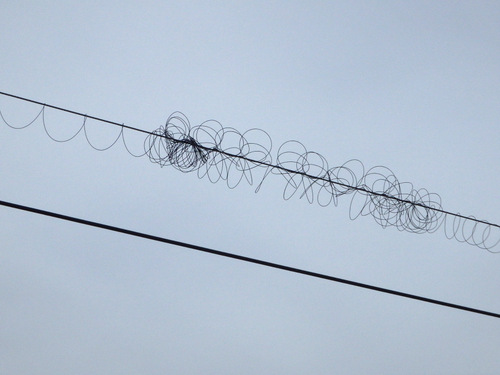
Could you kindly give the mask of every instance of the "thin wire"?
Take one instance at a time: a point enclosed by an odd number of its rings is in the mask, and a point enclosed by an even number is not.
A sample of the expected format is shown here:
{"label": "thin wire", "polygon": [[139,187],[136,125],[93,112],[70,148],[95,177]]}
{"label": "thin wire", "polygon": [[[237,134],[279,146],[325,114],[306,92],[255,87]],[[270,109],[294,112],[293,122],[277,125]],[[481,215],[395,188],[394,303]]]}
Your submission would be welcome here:
{"label": "thin wire", "polygon": [[371,290],[382,293],[390,294],[405,298],[417,300],[423,302],[439,305],[450,308],[466,311],[477,314],[500,318],[500,314],[442,301],[389,289],[384,288],[323,274],[258,259],[221,251],[183,242],[152,235],[83,219],[13,203],[0,200],[0,205],[37,214],[77,223],[88,226],[95,227],[128,235],[133,236],[186,248],[202,252],[234,259],[246,262],[251,263],[317,278],[340,283]]}
{"label": "thin wire", "polygon": [[[198,143],[195,147],[210,152],[217,152],[222,155],[246,161],[255,164],[289,173],[298,175],[309,178],[313,180],[322,181],[371,195],[393,200],[402,203],[411,205],[458,218],[493,227],[500,229],[500,225],[483,220],[478,219],[472,216],[467,216],[456,213],[435,207],[428,206],[421,203],[416,202],[400,198],[383,193],[375,192],[359,186],[354,186],[322,177],[309,174],[308,173],[290,169],[279,165],[276,165],[263,161],[251,159],[244,156],[227,152],[222,150],[206,147]],[[65,112],[83,117],[121,127],[122,129],[127,129],[150,135],[168,139],[170,141],[188,145],[192,143],[188,140],[168,138],[166,135],[160,134],[129,126],[116,122],[85,114],[60,107],[40,102],[4,92],[0,92],[0,94],[6,96]]]}

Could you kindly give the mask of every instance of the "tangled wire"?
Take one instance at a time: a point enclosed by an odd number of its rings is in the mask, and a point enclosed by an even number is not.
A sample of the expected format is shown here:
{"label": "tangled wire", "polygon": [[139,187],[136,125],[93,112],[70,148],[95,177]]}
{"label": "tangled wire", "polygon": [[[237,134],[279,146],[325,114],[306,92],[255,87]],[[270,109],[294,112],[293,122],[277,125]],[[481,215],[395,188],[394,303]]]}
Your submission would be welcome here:
{"label": "tangled wire", "polygon": [[[332,168],[321,154],[307,150],[301,142],[287,141],[280,146],[273,159],[271,138],[265,131],[255,128],[242,133],[233,128],[224,127],[214,119],[193,127],[182,113],[176,112],[169,116],[164,126],[150,132],[15,96],[15,98],[42,105],[41,110],[33,120],[22,126],[15,126],[8,122],[0,110],[0,117],[10,128],[21,129],[34,124],[40,117],[48,137],[58,142],[67,142],[83,132],[88,143],[95,149],[101,151],[109,149],[121,139],[127,151],[135,157],[148,156],[151,162],[164,166],[170,166],[184,173],[196,171],[199,178],[207,178],[213,183],[223,180],[229,188],[235,188],[245,179],[251,186],[257,182],[256,193],[260,189],[264,181],[271,175],[281,176],[284,180],[283,198],[287,200],[295,196],[306,198],[309,203],[317,202],[320,206],[337,205],[340,197],[350,195],[349,215],[352,220],[362,216],[371,216],[382,227],[395,227],[399,230],[414,233],[433,233],[443,226],[446,237],[491,251],[500,241],[500,225],[495,224],[443,210],[440,196],[425,189],[416,189],[410,182],[400,182],[389,168],[378,166],[366,170],[361,161],[354,159]],[[49,132],[45,118],[46,107],[83,117],[83,122],[77,132],[65,139],[57,139]],[[122,127],[115,140],[105,147],[98,147],[90,140],[87,130],[89,119]],[[125,137],[125,128],[146,134],[143,153],[132,153]],[[256,170],[260,171],[260,177],[256,178]]]}
{"label": "tangled wire", "polygon": [[253,185],[253,172],[257,167],[265,170],[257,186],[257,192],[266,178],[271,174],[283,177],[285,181],[283,197],[286,201],[294,196],[307,199],[309,203],[317,202],[320,206],[337,205],[340,196],[351,195],[349,212],[351,220],[361,216],[372,216],[381,227],[395,227],[399,230],[414,233],[432,233],[443,227],[447,237],[491,251],[500,241],[500,226],[442,210],[440,195],[416,188],[410,182],[400,182],[390,169],[380,166],[366,169],[360,160],[351,160],[340,166],[330,167],[327,161],[321,154],[307,150],[302,143],[295,141],[284,142],[278,149],[275,160],[271,157],[272,140],[264,130],[252,129],[242,134],[235,129],[224,127],[217,121],[211,120],[196,126],[191,126],[188,119],[180,112],[176,112],[167,119],[166,124],[147,136],[145,142],[145,152],[151,161],[162,166],[171,166],[183,172],[197,171],[199,178],[207,177],[212,182],[224,180],[231,189],[244,180]]}

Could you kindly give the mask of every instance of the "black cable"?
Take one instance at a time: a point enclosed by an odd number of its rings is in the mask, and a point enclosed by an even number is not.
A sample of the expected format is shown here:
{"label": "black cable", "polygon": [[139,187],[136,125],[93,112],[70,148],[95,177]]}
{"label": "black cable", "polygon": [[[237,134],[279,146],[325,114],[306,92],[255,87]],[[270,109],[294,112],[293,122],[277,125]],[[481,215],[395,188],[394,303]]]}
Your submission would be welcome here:
{"label": "black cable", "polygon": [[[253,160],[240,155],[228,153],[222,150],[215,150],[211,148],[204,147],[203,145],[198,144],[197,147],[209,152],[215,151],[226,156],[243,160],[270,168],[277,169],[287,173],[291,173],[303,176],[312,179],[331,183],[346,188],[377,196],[420,207],[459,218],[500,228],[500,224],[493,223],[470,216],[466,216],[434,207],[430,207],[417,202],[414,202],[385,194],[369,190],[364,187],[353,186],[321,177],[279,166],[257,160]],[[1,95],[7,96],[39,105],[80,116],[86,118],[110,124],[134,131],[140,132],[149,135],[165,138],[167,137],[160,134],[129,126],[112,121],[70,110],[60,107],[36,101],[4,92],[0,92]],[[185,144],[191,143],[187,140],[168,139],[172,141]]]}
{"label": "black cable", "polygon": [[45,107],[55,109],[64,112],[80,116],[86,118],[106,123],[114,125],[131,130],[141,132],[147,134],[152,134],[151,132],[147,131],[141,129],[128,126],[112,121],[88,115],[78,112],[40,102],[30,99],[3,92],[0,92],[0,94],[6,96],[10,97],[35,104],[44,106]]}
{"label": "black cable", "polygon": [[80,224],[95,227],[128,235],[133,236],[186,248],[251,263],[317,278],[340,283],[406,298],[417,300],[423,302],[439,305],[451,308],[489,316],[497,318],[500,318],[500,314],[486,311],[433,299],[384,288],[331,276],[284,265],[217,250],[212,249],[179,241],[169,239],[126,229],[96,222],[82,219],[57,213],[17,204],[0,200],[0,205],[41,215],[47,216]]}
{"label": "black cable", "polygon": [[[0,91],[2,95],[43,106],[42,110],[28,126],[41,116],[47,135],[58,142],[65,142],[73,138],[83,129],[88,143],[95,149],[101,151],[109,149],[121,138],[128,152],[135,157],[147,155],[151,161],[162,166],[171,166],[182,172],[197,171],[200,178],[207,177],[212,183],[223,179],[231,189],[244,180],[253,183],[252,170],[257,167],[264,167],[265,173],[255,192],[257,192],[269,174],[278,174],[285,178],[286,184],[283,197],[288,200],[298,191],[312,203],[315,197],[320,206],[337,205],[338,197],[351,194],[350,219],[370,215],[383,227],[395,227],[399,230],[414,233],[432,233],[443,227],[446,236],[495,253],[491,249],[500,243],[500,225],[442,209],[440,196],[423,189],[415,189],[411,183],[399,181],[389,168],[378,166],[365,171],[363,164],[358,160],[351,160],[338,167],[330,168],[325,158],[316,152],[307,151],[299,141],[288,141],[280,146],[276,160],[272,162],[271,151],[272,143],[268,134],[261,129],[253,129],[241,134],[236,129],[224,127],[214,119],[193,127],[182,113],[176,112],[167,119],[166,125],[152,132],[14,95]],[[50,135],[45,124],[44,111],[46,107],[83,117],[84,121],[78,132],[68,139],[60,141]],[[85,125],[88,118],[120,127],[120,133],[113,143],[103,148],[95,147],[88,137]],[[147,135],[144,144],[144,153],[137,155],[130,151],[124,137],[124,128]],[[251,141],[255,136],[265,138],[265,143]],[[9,124],[0,111],[0,117],[8,126],[20,129]],[[226,144],[225,138],[236,140],[233,144]],[[359,167],[364,171],[357,175]]]}

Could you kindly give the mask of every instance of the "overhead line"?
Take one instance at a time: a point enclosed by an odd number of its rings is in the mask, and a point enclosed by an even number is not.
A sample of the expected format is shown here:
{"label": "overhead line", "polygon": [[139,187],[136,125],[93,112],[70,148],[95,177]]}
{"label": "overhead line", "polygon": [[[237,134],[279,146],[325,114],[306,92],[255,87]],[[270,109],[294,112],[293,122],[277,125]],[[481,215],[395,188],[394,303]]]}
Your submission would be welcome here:
{"label": "overhead line", "polygon": [[[216,152],[231,157],[241,159],[246,161],[282,171],[299,175],[315,180],[331,183],[346,188],[381,197],[394,200],[402,203],[409,204],[413,206],[420,207],[444,214],[471,221],[500,228],[499,224],[492,223],[485,220],[481,220],[471,216],[467,216],[437,208],[428,206],[421,203],[403,199],[383,193],[375,192],[367,189],[363,187],[353,186],[322,177],[312,175],[280,166],[248,158],[244,156],[229,153],[225,151],[214,148],[210,148],[200,145],[196,146],[210,152]],[[146,134],[167,138],[166,136],[152,132],[118,123],[118,122],[108,120],[52,105],[4,92],[0,92],[0,94],[6,96],[54,109],[86,118],[110,124],[134,131],[140,132]],[[171,141],[179,143],[189,144],[189,142],[184,140],[179,140],[168,138]]]}
{"label": "overhead line", "polygon": [[155,241],[186,248],[202,252],[268,267],[330,281],[349,285],[360,288],[372,290],[378,292],[415,300],[428,303],[488,316],[496,318],[500,318],[500,314],[434,299],[429,298],[380,287],[340,278],[328,275],[275,263],[209,248],[140,232],[83,219],[57,213],[1,200],[0,205],[37,214],[55,218],[67,221],[111,231]]}
{"label": "overhead line", "polygon": [[35,104],[54,109],[64,112],[80,116],[86,118],[106,123],[122,127],[127,129],[144,133],[152,135],[152,133],[148,131],[141,129],[129,126],[112,121],[75,111],[52,105],[30,99],[15,95],[3,92],[0,92],[0,94],[6,96],[10,97]]}

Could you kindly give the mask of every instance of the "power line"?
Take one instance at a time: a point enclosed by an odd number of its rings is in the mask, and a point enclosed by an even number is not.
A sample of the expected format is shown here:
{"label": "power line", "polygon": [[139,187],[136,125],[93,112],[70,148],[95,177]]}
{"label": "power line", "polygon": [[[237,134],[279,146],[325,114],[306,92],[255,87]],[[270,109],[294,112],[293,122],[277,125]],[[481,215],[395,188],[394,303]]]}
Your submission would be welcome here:
{"label": "power line", "polygon": [[0,200],[0,205],[37,214],[55,218],[97,228],[164,243],[186,248],[202,252],[229,258],[245,262],[251,263],[317,278],[349,285],[374,291],[411,299],[478,314],[490,316],[496,318],[500,318],[500,314],[477,309],[469,307],[402,292],[344,279],[284,265],[244,256],[213,249],[157,236],[100,223],[40,209]]}
{"label": "power line", "polygon": [[[197,147],[209,152],[216,152],[232,158],[241,159],[249,162],[285,172],[300,175],[311,179],[325,182],[368,194],[397,201],[404,204],[408,204],[455,217],[458,218],[475,222],[479,224],[483,224],[498,228],[500,228],[500,224],[493,223],[470,216],[467,216],[430,206],[382,193],[369,190],[365,187],[353,186],[326,178],[320,176],[316,176],[303,172],[268,163],[258,160],[251,159],[243,156],[216,149],[204,147],[203,145],[198,144]],[[116,122],[93,116],[56,106],[15,95],[3,92],[0,92],[0,94],[6,96],[68,113],[120,127],[126,129],[149,135],[167,138],[166,136],[160,134],[129,126]],[[186,144],[192,144],[187,140],[168,138],[169,141]]]}

